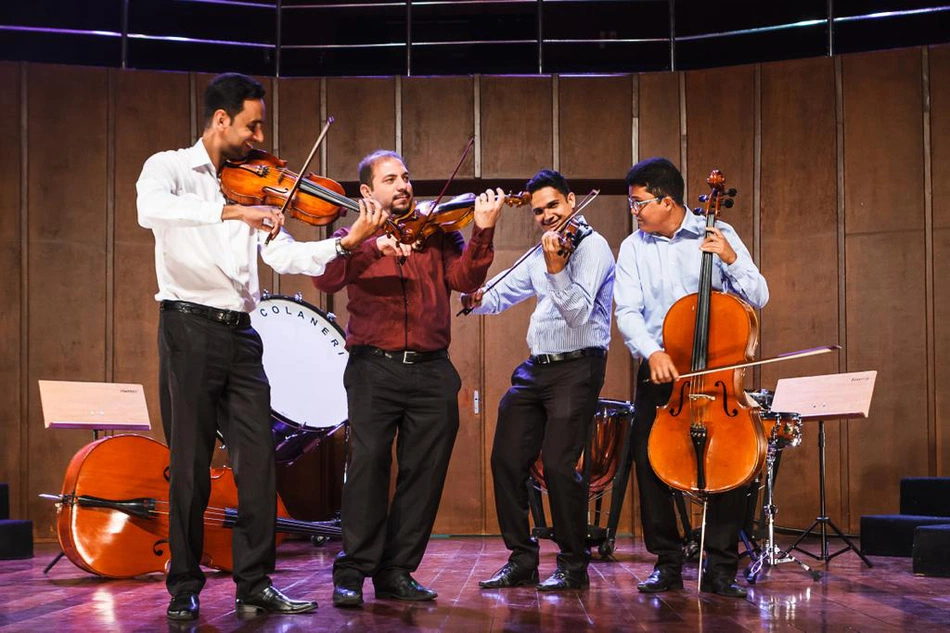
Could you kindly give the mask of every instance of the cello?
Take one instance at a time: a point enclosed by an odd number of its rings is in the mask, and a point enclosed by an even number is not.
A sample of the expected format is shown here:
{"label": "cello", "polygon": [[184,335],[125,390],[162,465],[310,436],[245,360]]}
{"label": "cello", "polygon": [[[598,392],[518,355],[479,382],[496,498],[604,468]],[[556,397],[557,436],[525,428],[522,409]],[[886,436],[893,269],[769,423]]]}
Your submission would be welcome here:
{"label": "cello", "polygon": [[[648,440],[648,458],[659,479],[672,488],[700,495],[725,492],[747,484],[760,472],[764,463],[767,443],[757,406],[743,389],[744,367],[682,377],[674,385],[670,401],[659,409]],[[739,297],[712,289],[713,253],[703,252],[699,286],[697,293],[684,296],[672,305],[664,320],[663,329],[664,348],[677,368],[689,367],[692,372],[718,367],[741,364],[752,360],[759,336],[758,318],[753,308]],[[698,211],[706,216],[706,228],[713,227],[723,205],[730,208],[735,190],[725,191],[725,180],[720,170],[714,170],[707,181],[712,191],[704,197],[705,207]]]}
{"label": "cello", "polygon": [[[57,534],[64,555],[78,567],[96,575],[113,578],[126,578],[165,570],[169,557],[168,539],[169,451],[165,445],[149,437],[138,435],[117,435],[92,442],[78,451],[67,468],[60,496],[40,495],[58,501]],[[231,468],[211,468],[211,496],[204,516],[205,531],[201,565],[226,571],[232,570],[232,529],[237,519],[237,492]],[[317,536],[340,536],[339,527],[291,519],[278,496],[277,503],[277,544],[282,540],[281,532]]]}

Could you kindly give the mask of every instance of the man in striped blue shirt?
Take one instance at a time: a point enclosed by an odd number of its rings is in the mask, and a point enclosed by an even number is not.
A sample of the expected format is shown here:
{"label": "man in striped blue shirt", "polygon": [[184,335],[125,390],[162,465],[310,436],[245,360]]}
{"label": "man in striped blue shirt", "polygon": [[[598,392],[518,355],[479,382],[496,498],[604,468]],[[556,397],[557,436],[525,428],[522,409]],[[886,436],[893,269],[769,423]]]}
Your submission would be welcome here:
{"label": "man in striped blue shirt", "polygon": [[[679,372],[662,346],[662,328],[668,310],[679,299],[698,290],[703,252],[714,253],[712,288],[734,294],[758,309],[765,305],[769,296],[767,285],[735,230],[725,222],[707,230],[704,218],[690,213],[683,203],[684,182],[680,171],[666,158],[650,158],[635,165],[627,175],[630,208],[639,228],[622,242],[618,257],[615,293],[617,326],[630,352],[641,360],[635,397],[636,421],[632,437],[645,546],[658,557],[653,574],[637,585],[640,592],[655,593],[683,587],[681,570],[684,558],[670,489],[657,477],[649,463],[647,445],[658,407],[667,403]],[[729,597],[744,598],[747,592],[734,583],[738,562],[738,534],[745,510],[747,486],[710,497],[705,544],[708,557],[701,590]]]}
{"label": "man in striped blue shirt", "polygon": [[479,583],[484,589],[538,584],[539,545],[530,535],[527,483],[531,466],[541,453],[551,509],[554,537],[560,549],[555,572],[537,587],[541,590],[581,589],[588,586],[587,511],[587,483],[575,468],[586,441],[604,379],[610,333],[614,259],[606,240],[587,225],[582,216],[576,216],[579,241],[573,251],[565,249],[556,228],[573,212],[575,197],[561,173],[544,169],[528,181],[532,212],[542,233],[542,248],[531,254],[520,266],[501,273],[485,287],[492,289],[462,296],[463,304],[479,314],[497,314],[528,298],[538,298],[526,336],[531,356],[513,371],[510,387],[500,402],[491,460],[497,515],[505,544],[511,552],[509,562],[488,579]]}

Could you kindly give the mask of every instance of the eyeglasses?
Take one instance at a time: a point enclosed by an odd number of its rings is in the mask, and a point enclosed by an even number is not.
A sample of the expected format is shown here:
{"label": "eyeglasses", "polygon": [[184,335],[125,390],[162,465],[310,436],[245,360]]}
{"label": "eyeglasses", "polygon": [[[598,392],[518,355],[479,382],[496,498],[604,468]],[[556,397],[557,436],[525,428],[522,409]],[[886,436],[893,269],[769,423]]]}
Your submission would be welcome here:
{"label": "eyeglasses", "polygon": [[662,197],[655,197],[650,199],[642,200],[638,200],[629,196],[628,195],[628,200],[629,208],[637,213],[641,212],[643,207],[653,202],[662,200]]}

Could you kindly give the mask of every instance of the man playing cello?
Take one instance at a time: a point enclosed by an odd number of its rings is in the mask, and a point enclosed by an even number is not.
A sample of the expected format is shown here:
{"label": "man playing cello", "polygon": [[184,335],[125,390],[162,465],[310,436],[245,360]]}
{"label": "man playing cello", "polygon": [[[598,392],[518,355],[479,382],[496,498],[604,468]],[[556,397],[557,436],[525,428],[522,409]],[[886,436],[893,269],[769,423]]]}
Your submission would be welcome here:
{"label": "man playing cello", "polygon": [[[768,301],[768,286],[736,232],[725,222],[707,230],[703,219],[690,213],[683,203],[684,181],[678,169],[666,158],[651,158],[634,165],[626,177],[631,212],[639,228],[622,242],[618,258],[615,291],[617,325],[631,354],[642,359],[637,379],[633,444],[645,546],[658,557],[652,574],[637,586],[641,592],[654,593],[682,587],[683,552],[670,488],[657,477],[648,461],[647,446],[657,409],[668,401],[679,372],[662,346],[662,326],[668,310],[679,298],[698,291],[702,252],[714,253],[713,288],[732,293],[759,309]],[[729,597],[743,598],[747,592],[734,582],[738,563],[738,533],[745,513],[747,488],[741,487],[710,497],[705,547],[708,557],[701,590]]]}

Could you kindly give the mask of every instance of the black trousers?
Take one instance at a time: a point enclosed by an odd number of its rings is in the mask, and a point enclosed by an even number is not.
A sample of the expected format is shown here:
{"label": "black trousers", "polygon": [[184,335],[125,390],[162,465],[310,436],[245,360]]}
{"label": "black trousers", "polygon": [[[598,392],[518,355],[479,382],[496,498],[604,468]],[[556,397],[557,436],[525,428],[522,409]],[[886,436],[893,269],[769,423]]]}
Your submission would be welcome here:
{"label": "black trousers", "polygon": [[604,381],[606,358],[583,357],[577,359],[546,365],[537,364],[530,359],[516,368],[511,377],[511,386],[500,402],[491,458],[496,510],[505,545],[511,550],[509,561],[526,568],[537,568],[539,560],[539,545],[531,536],[528,517],[529,501],[527,486],[530,470],[540,451],[550,503],[554,538],[560,549],[557,559],[558,567],[576,573],[585,571],[589,561],[586,539],[587,529],[588,486],[586,480],[576,472],[576,465],[587,440],[591,423],[597,409],[598,397]]}
{"label": "black trousers", "polygon": [[238,599],[246,597],[268,586],[275,562],[276,491],[273,441],[270,425],[269,385],[262,364],[262,342],[256,330],[220,324],[195,315],[165,311],[160,314],[159,337],[160,365],[160,401],[165,437],[170,448],[169,541],[171,559],[166,584],[171,595],[202,590],[205,580],[200,564],[204,534],[203,515],[211,492],[210,467],[217,429],[221,429],[229,454],[239,498],[237,522],[233,531],[233,575]]}
{"label": "black trousers", "polygon": [[[435,521],[452,450],[459,427],[458,394],[461,384],[459,375],[448,358],[410,364],[382,357],[351,354],[344,373],[349,412],[351,459],[344,488],[342,503],[343,550],[335,561],[333,575],[335,582],[358,581],[370,576],[383,581],[395,574],[416,571],[422,559]],[[393,443],[395,439],[398,470],[395,492],[391,504],[389,498]]]}
{"label": "black trousers", "polygon": [[[682,540],[679,532],[671,489],[656,476],[648,460],[647,449],[649,435],[656,417],[656,407],[665,404],[671,395],[672,384],[657,385],[648,382],[650,375],[648,363],[644,359],[639,368],[635,398],[635,423],[633,427],[633,447],[640,501],[641,521],[647,550],[657,556],[656,568],[681,569],[683,563]],[[706,573],[734,578],[738,568],[738,533],[744,520],[749,487],[743,486],[735,490],[709,496],[706,524],[705,547],[707,556]]]}

